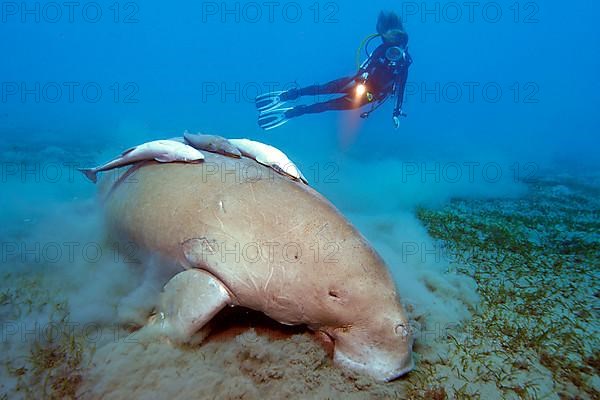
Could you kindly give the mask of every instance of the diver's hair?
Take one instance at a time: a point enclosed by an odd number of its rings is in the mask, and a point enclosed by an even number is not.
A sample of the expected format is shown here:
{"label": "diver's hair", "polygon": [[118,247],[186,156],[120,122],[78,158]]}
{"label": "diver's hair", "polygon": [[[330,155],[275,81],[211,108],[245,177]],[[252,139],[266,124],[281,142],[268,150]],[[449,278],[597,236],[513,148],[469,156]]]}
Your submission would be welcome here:
{"label": "diver's hair", "polygon": [[378,17],[376,29],[379,34],[383,35],[387,32],[394,29],[404,30],[403,25],[401,20],[395,12],[391,11],[387,12],[381,11]]}
{"label": "diver's hair", "polygon": [[408,41],[408,36],[405,31],[400,17],[394,11],[381,11],[377,20],[376,30],[385,42],[398,42],[405,45]]}

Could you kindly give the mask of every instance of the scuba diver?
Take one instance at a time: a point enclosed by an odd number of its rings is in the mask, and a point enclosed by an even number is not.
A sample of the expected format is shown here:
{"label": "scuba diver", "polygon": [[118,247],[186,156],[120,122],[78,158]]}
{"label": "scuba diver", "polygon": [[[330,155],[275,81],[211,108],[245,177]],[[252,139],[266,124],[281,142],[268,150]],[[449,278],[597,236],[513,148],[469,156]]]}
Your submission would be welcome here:
{"label": "scuba diver", "polygon": [[[382,11],[379,15],[376,28],[378,33],[367,38],[365,45],[368,57],[359,68],[355,75],[338,79],[322,85],[314,85],[299,89],[295,88],[285,91],[279,91],[263,94],[256,97],[256,106],[259,112],[258,123],[261,128],[268,130],[281,126],[292,118],[307,114],[320,113],[325,111],[357,109],[371,103],[371,110],[361,113],[361,118],[366,118],[391,96],[396,96],[396,102],[393,114],[394,127],[399,128],[399,118],[407,116],[402,110],[404,94],[408,73],[412,60],[408,52],[408,36],[399,17],[393,12],[386,13]],[[343,94],[343,96],[319,103],[286,107],[286,102],[295,100],[302,96],[312,95],[335,94]],[[368,45],[375,37],[381,37],[383,43],[378,46],[372,53],[368,53]]]}

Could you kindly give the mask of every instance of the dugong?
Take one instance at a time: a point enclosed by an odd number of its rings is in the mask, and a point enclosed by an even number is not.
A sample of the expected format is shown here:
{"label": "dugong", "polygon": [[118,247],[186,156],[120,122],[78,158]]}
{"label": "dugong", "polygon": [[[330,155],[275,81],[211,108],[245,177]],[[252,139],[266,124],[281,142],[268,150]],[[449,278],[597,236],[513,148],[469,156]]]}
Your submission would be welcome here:
{"label": "dugong", "polygon": [[[412,336],[408,319],[386,265],[366,240],[331,203],[309,186],[276,173],[251,158],[237,159],[207,152],[203,164],[163,164],[151,162],[135,166],[135,179],[105,182],[102,196],[109,233],[120,240],[131,240],[141,247],[178,263],[185,268],[165,285],[155,319],[145,329],[152,328],[174,341],[186,342],[225,306],[241,306],[258,311],[283,324],[294,325],[303,324],[333,340],[333,364],[372,376],[377,380],[389,381],[412,370]],[[248,170],[261,172],[243,175]]]}

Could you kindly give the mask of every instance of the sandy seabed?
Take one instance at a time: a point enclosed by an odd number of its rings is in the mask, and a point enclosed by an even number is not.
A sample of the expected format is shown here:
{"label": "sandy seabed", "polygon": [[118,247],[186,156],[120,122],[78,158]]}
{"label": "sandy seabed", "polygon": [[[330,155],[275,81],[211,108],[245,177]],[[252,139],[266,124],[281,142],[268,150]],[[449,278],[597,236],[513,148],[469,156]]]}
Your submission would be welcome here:
{"label": "sandy seabed", "polygon": [[[121,256],[126,250],[108,251],[92,261],[78,252],[73,259],[52,261],[49,255],[40,259],[9,247],[14,244],[76,243],[107,243],[93,200],[70,197],[24,219],[19,211],[3,213],[3,254],[0,289],[0,399],[27,398],[179,398],[183,399],[340,398],[507,399],[600,399],[600,302],[600,179],[548,174],[527,182],[527,192],[518,198],[454,198],[441,207],[377,214],[355,213],[349,216],[389,263],[414,326],[416,370],[391,383],[383,383],[336,368],[331,362],[331,348],[302,327],[283,327],[249,310],[226,311],[213,320],[213,332],[201,345],[181,346],[140,336],[139,329],[153,309],[157,294],[169,275],[155,266],[143,267]],[[437,250],[406,259],[401,255],[408,236]]]}

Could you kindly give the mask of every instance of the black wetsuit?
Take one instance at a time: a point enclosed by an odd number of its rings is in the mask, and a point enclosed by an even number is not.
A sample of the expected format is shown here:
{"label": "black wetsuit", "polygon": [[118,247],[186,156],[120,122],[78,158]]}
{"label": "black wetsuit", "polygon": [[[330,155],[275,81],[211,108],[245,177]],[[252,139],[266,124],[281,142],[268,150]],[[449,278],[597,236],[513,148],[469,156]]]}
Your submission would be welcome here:
{"label": "black wetsuit", "polygon": [[[374,102],[383,102],[389,95],[396,95],[397,99],[394,111],[394,116],[400,116],[409,67],[413,61],[406,49],[404,57],[394,63],[386,58],[386,52],[392,45],[384,43],[377,47],[355,75],[335,80],[322,85],[315,85],[299,89],[293,89],[285,93],[283,100],[294,100],[301,96],[314,95],[314,96],[341,93],[345,95],[328,101],[309,105],[299,105],[286,112],[285,117],[290,118],[310,113],[318,113],[333,110],[344,110],[355,109]],[[364,83],[366,92],[357,98],[356,86]]]}

